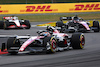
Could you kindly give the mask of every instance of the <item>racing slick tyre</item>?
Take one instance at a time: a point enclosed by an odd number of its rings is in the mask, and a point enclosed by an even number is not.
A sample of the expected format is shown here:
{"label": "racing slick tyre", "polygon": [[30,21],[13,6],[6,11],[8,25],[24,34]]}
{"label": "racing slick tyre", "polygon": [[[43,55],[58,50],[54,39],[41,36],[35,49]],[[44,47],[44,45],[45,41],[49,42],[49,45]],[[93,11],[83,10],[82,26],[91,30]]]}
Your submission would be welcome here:
{"label": "racing slick tyre", "polygon": [[80,49],[84,48],[85,43],[85,39],[84,34],[80,33],[74,33],[72,36],[71,41],[71,45],[73,49]]}
{"label": "racing slick tyre", "polygon": [[4,25],[4,22],[2,21],[0,21],[0,29],[3,29]]}
{"label": "racing slick tyre", "polygon": [[8,28],[9,24],[9,21],[5,21],[4,24],[4,29],[6,30],[10,28]]}
{"label": "racing slick tyre", "polygon": [[61,21],[57,21],[56,24],[57,27],[62,27],[63,26],[63,22]]}
{"label": "racing slick tyre", "polygon": [[26,28],[26,29],[30,29],[31,25],[29,21],[30,20],[25,20],[24,22],[27,27]]}
{"label": "racing slick tyre", "polygon": [[14,37],[10,37],[7,41],[7,49],[8,53],[13,54],[17,54],[18,52],[19,46],[20,48],[20,44],[19,40],[18,40]]}
{"label": "racing slick tyre", "polygon": [[94,29],[94,32],[99,32],[99,22],[97,21],[93,21],[93,27],[97,27],[97,29]]}
{"label": "racing slick tyre", "polygon": [[52,37],[45,37],[43,43],[46,47],[46,52],[47,54],[51,53],[55,53],[56,51],[56,43],[57,45],[56,40],[55,38],[51,36]]}

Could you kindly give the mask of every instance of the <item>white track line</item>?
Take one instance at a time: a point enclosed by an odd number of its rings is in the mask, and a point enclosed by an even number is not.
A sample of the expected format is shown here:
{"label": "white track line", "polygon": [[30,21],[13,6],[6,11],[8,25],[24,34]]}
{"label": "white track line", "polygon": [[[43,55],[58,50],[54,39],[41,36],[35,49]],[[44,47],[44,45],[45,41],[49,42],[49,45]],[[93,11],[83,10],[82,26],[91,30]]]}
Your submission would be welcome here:
{"label": "white track line", "polygon": [[37,25],[31,25],[31,27],[37,27]]}
{"label": "white track line", "polygon": [[15,35],[0,35],[0,37],[13,37],[17,35]]}

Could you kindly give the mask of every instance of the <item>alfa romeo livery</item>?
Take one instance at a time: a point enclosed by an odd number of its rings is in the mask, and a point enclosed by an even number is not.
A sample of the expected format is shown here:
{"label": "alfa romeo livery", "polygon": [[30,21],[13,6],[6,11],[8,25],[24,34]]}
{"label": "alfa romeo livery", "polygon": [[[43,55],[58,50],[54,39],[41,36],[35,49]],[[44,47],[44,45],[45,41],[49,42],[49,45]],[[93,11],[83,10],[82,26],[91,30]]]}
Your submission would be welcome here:
{"label": "alfa romeo livery", "polygon": [[[99,32],[99,22],[94,20],[92,25],[94,26],[89,27],[90,23],[90,22],[85,21],[81,18],[76,15],[77,16],[71,17],[60,17],[60,19],[61,21],[56,22],[56,27],[60,27],[60,29],[61,27],[60,32],[85,32],[93,30],[95,32]],[[68,21],[67,21],[64,25],[63,20],[70,20]]]}
{"label": "alfa romeo livery", "polygon": [[14,36],[8,38],[7,43],[8,44],[3,43],[2,46],[2,50],[1,48],[2,52],[5,48],[6,46],[7,48],[8,53],[15,54],[19,53],[17,52],[22,52],[27,51],[35,53],[38,52],[54,53],[57,51],[61,51],[66,50],[70,48],[77,49],[83,49],[85,44],[85,38],[83,33],[75,33],[71,36],[70,36],[67,34],[63,33],[59,33],[59,31],[53,27],[49,26],[48,26],[46,30],[40,30],[36,33],[39,35],[35,36],[16,36],[12,37]]}

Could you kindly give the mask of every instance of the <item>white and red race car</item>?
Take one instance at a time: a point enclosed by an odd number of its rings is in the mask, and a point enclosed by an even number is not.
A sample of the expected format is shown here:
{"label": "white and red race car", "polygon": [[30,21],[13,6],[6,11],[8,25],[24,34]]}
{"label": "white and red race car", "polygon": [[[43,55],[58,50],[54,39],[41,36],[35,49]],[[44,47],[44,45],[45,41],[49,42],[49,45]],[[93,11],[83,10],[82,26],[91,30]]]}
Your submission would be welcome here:
{"label": "white and red race car", "polygon": [[[95,32],[99,32],[99,21],[96,21],[94,20],[92,25],[94,26],[89,27],[90,23],[91,22],[84,21],[82,18],[78,17],[76,16],[78,15],[71,17],[60,17],[60,19],[61,21],[56,22],[56,27],[60,27],[60,29],[61,27],[60,32],[85,32],[93,30]],[[63,20],[70,20],[68,21],[67,21],[64,25]]]}
{"label": "white and red race car", "polygon": [[7,45],[4,43],[3,42],[1,50],[2,52],[5,48],[7,46],[7,49],[8,53],[15,54],[17,54],[19,52],[29,51],[30,52],[42,52],[51,53],[55,53],[57,51],[61,51],[66,50],[71,48],[76,49],[80,49],[84,48],[85,42],[85,38],[83,33],[75,33],[71,36],[70,36],[67,34],[63,33],[59,33],[59,31],[53,27],[50,26],[49,25],[45,31],[41,30],[40,29],[37,33],[39,34],[36,36],[21,36],[9,37],[7,41]]}
{"label": "white and red race car", "polygon": [[0,20],[0,28],[9,29],[14,28],[21,29],[25,28],[26,29],[30,29],[31,25],[29,21],[30,20],[25,20],[21,19],[23,20],[18,20],[18,17],[14,16],[10,17],[3,17],[1,22]]}

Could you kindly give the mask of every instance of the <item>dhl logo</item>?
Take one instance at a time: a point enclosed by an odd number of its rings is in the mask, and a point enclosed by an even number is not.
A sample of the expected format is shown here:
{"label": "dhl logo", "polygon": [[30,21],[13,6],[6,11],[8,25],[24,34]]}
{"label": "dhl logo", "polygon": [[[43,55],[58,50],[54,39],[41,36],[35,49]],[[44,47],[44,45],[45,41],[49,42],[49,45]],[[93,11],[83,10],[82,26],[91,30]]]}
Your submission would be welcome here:
{"label": "dhl logo", "polygon": [[75,5],[75,9],[70,9],[70,11],[77,10],[75,11],[84,10],[100,10],[100,4],[89,4],[83,5],[84,4],[80,5]]}
{"label": "dhl logo", "polygon": [[[0,13],[2,13],[5,12],[3,13],[8,12],[8,10],[0,10]],[[1,9],[1,5],[0,8]]]}
{"label": "dhl logo", "polygon": [[51,9],[51,6],[49,5],[47,6],[26,6],[26,10],[20,10],[20,12],[41,12],[46,11],[44,12],[53,11],[58,11],[58,9]]}
{"label": "dhl logo", "polygon": [[[1,13],[3,11],[1,10],[0,10]],[[0,7],[1,9],[1,5]]]}

